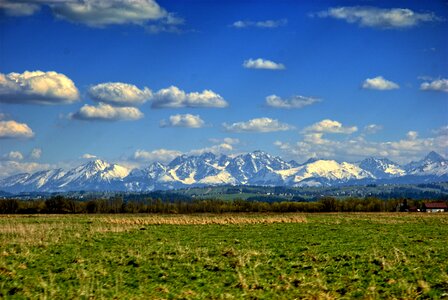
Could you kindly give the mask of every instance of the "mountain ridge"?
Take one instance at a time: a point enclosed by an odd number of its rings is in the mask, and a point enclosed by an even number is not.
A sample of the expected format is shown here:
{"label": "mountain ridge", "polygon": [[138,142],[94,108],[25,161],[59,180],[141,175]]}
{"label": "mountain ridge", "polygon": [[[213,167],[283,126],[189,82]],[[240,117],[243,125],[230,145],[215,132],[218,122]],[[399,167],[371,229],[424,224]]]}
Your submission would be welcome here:
{"label": "mountain ridge", "polygon": [[334,186],[348,184],[362,184],[379,182],[402,183],[410,183],[448,180],[448,160],[433,151],[420,160],[403,166],[386,158],[379,158],[369,157],[357,163],[339,162],[333,160],[311,159],[301,164],[291,161],[287,162],[280,157],[258,150],[233,157],[225,155],[216,155],[210,152],[199,155],[180,155],[167,164],[154,162],[141,169],[130,169],[98,159],[93,160],[69,170],[57,169],[40,171],[33,173],[21,173],[0,180],[0,190],[13,193],[24,192],[60,192],[84,190],[89,191],[130,191],[137,192],[142,191],[165,190],[194,186],[225,185],[294,186]]}

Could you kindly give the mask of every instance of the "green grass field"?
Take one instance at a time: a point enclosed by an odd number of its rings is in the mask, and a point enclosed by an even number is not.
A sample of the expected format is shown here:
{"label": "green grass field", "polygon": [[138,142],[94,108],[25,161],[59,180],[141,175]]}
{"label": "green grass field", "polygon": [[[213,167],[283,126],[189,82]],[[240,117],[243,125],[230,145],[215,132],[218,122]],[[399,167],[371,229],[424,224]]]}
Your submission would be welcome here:
{"label": "green grass field", "polygon": [[110,299],[283,299],[306,298],[313,299],[394,298],[403,299],[430,298],[439,299],[448,298],[448,214],[390,214],[360,213],[356,214],[265,214],[169,216],[131,215],[78,215],[0,216],[0,298],[11,299]]}

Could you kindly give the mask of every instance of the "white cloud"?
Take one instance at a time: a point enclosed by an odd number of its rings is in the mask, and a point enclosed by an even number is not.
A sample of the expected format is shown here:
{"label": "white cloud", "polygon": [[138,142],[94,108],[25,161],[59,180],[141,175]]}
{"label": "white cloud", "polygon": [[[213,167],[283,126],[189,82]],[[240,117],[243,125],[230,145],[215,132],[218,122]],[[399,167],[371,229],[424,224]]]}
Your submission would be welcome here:
{"label": "white cloud", "polygon": [[397,8],[387,9],[364,6],[355,6],[351,7],[339,7],[331,8],[325,11],[321,11],[315,15],[322,18],[329,17],[341,20],[344,20],[349,23],[355,23],[363,27],[368,27],[390,29],[410,28],[426,22],[436,21],[440,19],[432,13],[419,13],[415,12],[410,9]]}
{"label": "white cloud", "polygon": [[214,145],[212,146],[199,149],[192,150],[187,153],[187,154],[192,155],[200,155],[204,153],[209,153],[219,154],[228,153],[232,151],[233,150],[233,146],[230,144],[224,143],[220,143],[222,144]]}
{"label": "white cloud", "polygon": [[30,154],[30,158],[33,159],[40,159],[40,158],[42,154],[42,150],[39,148],[36,148],[32,149],[32,150]]}
{"label": "white cloud", "polygon": [[433,130],[433,133],[438,136],[447,136],[448,138],[448,125],[444,125],[446,126],[443,126],[437,129]]}
{"label": "white cloud", "polygon": [[127,24],[133,24],[142,25],[147,22],[160,20],[167,17],[168,13],[153,0],[112,0],[108,1],[98,0],[84,0],[82,1],[68,1],[53,3],[51,6],[56,17],[76,23],[81,23],[93,27],[104,27],[108,25]]}
{"label": "white cloud", "polygon": [[140,89],[135,85],[118,82],[110,82],[108,83],[103,83],[90,87],[88,94],[94,101],[107,103],[111,105],[118,106],[133,106],[140,105],[146,102],[153,95],[150,89],[146,87]]}
{"label": "white cloud", "polygon": [[418,132],[414,131],[410,131],[408,132],[407,132],[406,136],[408,140],[413,141],[417,140],[418,136]]}
{"label": "white cloud", "polygon": [[81,157],[82,159],[86,159],[90,160],[88,159],[94,159],[98,157],[95,155],[91,155],[93,154],[85,153],[87,154],[83,154]]}
{"label": "white cloud", "polygon": [[281,19],[279,20],[275,20],[255,21],[244,21],[240,20],[233,23],[231,26],[237,28],[257,27],[260,28],[274,28],[282,26],[285,26],[287,23],[287,19]]}
{"label": "white cloud", "polygon": [[359,160],[369,156],[380,157],[385,157],[396,161],[400,163],[406,163],[412,160],[419,160],[432,150],[442,153],[446,153],[448,146],[448,134],[442,128],[435,131],[435,136],[423,138],[419,138],[418,133],[414,131],[409,131],[404,138],[397,141],[368,141],[361,135],[344,140],[331,140],[324,137],[322,133],[306,133],[301,140],[293,144],[277,141],[273,144],[276,146],[291,158],[305,160],[312,157],[335,159],[350,161]]}
{"label": "white cloud", "polygon": [[160,123],[160,127],[177,127],[196,128],[200,128],[204,126],[205,122],[201,119],[199,115],[185,114],[178,114],[170,116],[168,120],[162,120]]}
{"label": "white cloud", "polygon": [[368,134],[374,134],[383,129],[383,126],[375,124],[370,124],[364,127],[364,132]]}
{"label": "white cloud", "polygon": [[75,113],[70,115],[71,119],[86,120],[110,121],[127,120],[137,120],[143,117],[143,113],[135,107],[114,107],[108,104],[103,103],[99,102],[98,106],[92,106],[86,104],[80,108],[80,110]]}
{"label": "white cloud", "polygon": [[215,144],[219,144],[223,143],[233,145],[239,144],[240,142],[241,141],[237,138],[233,138],[228,137],[221,139],[214,138],[210,138],[209,141]]}
{"label": "white cloud", "polygon": [[24,159],[24,157],[22,153],[18,151],[11,151],[6,155],[4,157],[5,159],[13,161],[19,161]]}
{"label": "white cloud", "polygon": [[38,11],[43,6],[47,6],[51,9],[54,16],[60,19],[75,23],[83,24],[91,27],[102,28],[111,25],[133,24],[146,27],[150,33],[167,32],[182,32],[178,26],[183,24],[183,19],[168,12],[163,8],[154,0],[81,0],[77,1],[51,0],[0,0],[0,10],[4,10],[6,14],[14,16],[24,16],[31,15]]}
{"label": "white cloud", "polygon": [[34,162],[25,162],[9,160],[7,161],[0,161],[0,178],[3,178],[22,173],[33,173],[38,171],[47,170],[53,167],[47,164],[41,164]]}
{"label": "white cloud", "polygon": [[420,85],[420,89],[426,91],[433,91],[448,92],[448,79],[437,79],[430,82],[425,82]]}
{"label": "white cloud", "polygon": [[263,118],[257,118],[244,122],[237,122],[232,124],[228,124],[224,123],[223,125],[226,130],[230,132],[259,132],[264,133],[268,132],[285,131],[293,129],[294,127],[288,124],[282,123],[275,119],[265,117]]}
{"label": "white cloud", "polygon": [[63,74],[52,71],[48,72],[36,71],[30,72],[26,70],[23,74],[15,73],[4,74],[0,73],[0,102],[9,103],[42,104],[69,104],[75,102],[79,99],[79,92],[72,80]]}
{"label": "white cloud", "polygon": [[385,149],[390,156],[396,155],[401,157],[404,159],[413,159],[411,160],[419,159],[430,151],[433,150],[442,153],[446,153],[448,145],[448,135],[443,133],[433,136],[435,137],[419,138],[418,136],[418,132],[414,131],[410,131],[406,134],[406,138],[398,141],[394,141],[382,143],[381,147]]}
{"label": "white cloud", "polygon": [[152,162],[156,162],[168,163],[177,157],[181,155],[200,155],[206,153],[212,153],[216,155],[226,154],[228,155],[233,153],[235,149],[235,145],[239,143],[239,139],[226,137],[222,139],[209,139],[214,145],[204,147],[190,150],[184,152],[176,150],[162,149],[158,149],[150,151],[142,150],[140,149],[136,151],[130,159],[129,162],[133,162],[142,165],[142,163]]}
{"label": "white cloud", "polygon": [[19,123],[13,120],[8,120],[10,121],[0,121],[0,139],[11,138],[30,138],[34,136],[34,132],[32,130],[27,124],[23,123]]}
{"label": "white cloud", "polygon": [[1,0],[0,3],[0,9],[4,10],[7,15],[14,16],[28,16],[33,14],[39,10],[40,9],[40,5],[31,3],[21,2],[17,2],[19,1],[14,2],[14,0]]}
{"label": "white cloud", "polygon": [[153,161],[162,162],[169,162],[173,160],[173,159],[182,154],[182,152],[175,150],[161,149],[157,149],[152,151],[138,150],[134,153],[133,158],[135,160],[145,162],[155,162]]}
{"label": "white cloud", "polygon": [[378,76],[374,78],[368,78],[363,82],[362,87],[365,89],[386,90],[398,89],[399,85],[391,81],[387,80],[381,76]]}
{"label": "white cloud", "polygon": [[[177,157],[181,155],[200,155],[204,153],[213,153],[217,155],[222,154],[226,154],[230,153],[234,150],[233,145],[225,142],[223,142],[218,144],[207,147],[196,149],[191,150],[184,153],[180,151],[175,150],[161,149],[157,149],[152,151],[138,150],[135,152],[132,158],[133,161],[142,162],[157,162],[168,163]],[[235,143],[235,139],[231,142]]]}
{"label": "white cloud", "polygon": [[331,133],[350,134],[355,132],[359,129],[355,126],[349,127],[343,126],[340,122],[328,119],[325,119],[306,128],[302,131],[305,133]]}
{"label": "white cloud", "polygon": [[240,140],[237,138],[231,138],[227,137],[223,139],[223,142],[228,144],[235,145],[240,143]]}
{"label": "white cloud", "polygon": [[278,70],[284,70],[285,68],[284,64],[274,62],[269,60],[261,59],[263,58],[253,59],[252,58],[245,61],[244,60],[243,66],[244,68],[253,69],[257,69]]}
{"label": "white cloud", "polygon": [[283,99],[280,97],[276,95],[271,95],[266,97],[266,105],[270,106],[270,107],[286,109],[298,109],[320,102],[321,100],[317,98],[309,97],[302,96],[298,95],[293,96],[287,99]]}
{"label": "white cloud", "polygon": [[196,92],[187,93],[174,86],[170,86],[169,88],[159,90],[158,92],[153,95],[152,100],[152,108],[171,108],[194,107],[204,107],[223,108],[228,106],[228,103],[218,94],[210,90],[205,90],[200,93]]}

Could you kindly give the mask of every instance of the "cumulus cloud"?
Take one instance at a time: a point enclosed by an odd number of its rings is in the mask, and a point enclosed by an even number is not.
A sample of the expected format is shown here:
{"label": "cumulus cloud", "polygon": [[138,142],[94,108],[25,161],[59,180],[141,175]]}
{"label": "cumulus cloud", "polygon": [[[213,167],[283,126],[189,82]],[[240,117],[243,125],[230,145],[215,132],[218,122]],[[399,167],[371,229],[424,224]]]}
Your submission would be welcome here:
{"label": "cumulus cloud", "polygon": [[306,128],[302,131],[305,133],[331,133],[350,134],[355,132],[359,129],[355,126],[343,126],[340,122],[328,119],[325,119]]}
{"label": "cumulus cloud", "polygon": [[180,32],[179,25],[183,24],[183,19],[175,16],[173,13],[168,12],[163,8],[154,0],[85,0],[73,1],[51,0],[22,0],[18,1],[10,0],[0,0],[0,7],[6,14],[14,16],[24,16],[31,15],[38,11],[41,6],[48,6],[55,17],[71,22],[82,24],[92,27],[101,28],[111,25],[133,24],[147,27],[149,32],[155,33],[160,32]]}
{"label": "cumulus cloud", "polygon": [[18,151],[10,151],[8,154],[4,155],[4,159],[9,160],[15,161],[19,161],[24,159],[24,157],[22,153]]}
{"label": "cumulus cloud", "polygon": [[110,121],[127,120],[137,120],[143,117],[143,113],[138,109],[134,107],[115,107],[101,102],[96,106],[92,106],[86,104],[80,108],[80,110],[70,115],[71,119],[86,120]]}
{"label": "cumulus cloud", "polygon": [[47,170],[51,168],[51,167],[53,167],[48,164],[41,164],[34,162],[30,162],[16,161],[12,160],[2,161],[0,159],[0,178],[4,178],[10,176],[22,173],[33,173],[38,171]]}
{"label": "cumulus cloud", "polygon": [[30,158],[33,159],[40,159],[40,158],[42,154],[42,150],[39,148],[36,148],[32,149],[32,150],[30,154]]}
{"label": "cumulus cloud", "polygon": [[287,23],[287,19],[281,19],[279,20],[275,20],[255,21],[244,21],[240,20],[233,23],[231,26],[237,28],[257,27],[260,28],[274,28],[282,26],[285,26]]}
{"label": "cumulus cloud", "polygon": [[6,14],[12,16],[28,16],[33,14],[39,10],[40,6],[37,4],[31,2],[31,1],[28,3],[24,2],[20,2],[12,0],[3,0],[1,1],[0,2],[0,9],[5,11]]}
{"label": "cumulus cloud", "polygon": [[79,92],[72,80],[63,74],[52,71],[48,72],[38,71],[29,72],[28,70],[22,73],[14,73],[4,74],[0,73],[0,102],[16,104],[16,103],[33,104],[69,104],[75,102],[79,99]]}
{"label": "cumulus cloud", "polygon": [[398,89],[399,85],[391,81],[387,80],[381,76],[378,76],[374,78],[368,78],[363,82],[362,87],[365,89],[383,90],[387,90]]}
{"label": "cumulus cloud", "polygon": [[420,138],[417,131],[410,131],[406,134],[406,138],[398,141],[385,142],[380,145],[390,156],[398,156],[403,158],[401,159],[413,159],[411,160],[419,159],[426,154],[431,150],[433,150],[442,153],[446,153],[448,145],[448,135],[443,133],[436,135],[432,137]]}
{"label": "cumulus cloud", "polygon": [[[21,161],[25,159],[25,155],[21,154],[23,153],[19,151],[10,151],[9,153],[5,154],[2,156],[0,156],[0,160],[6,161],[4,160],[13,161]],[[42,150],[37,148],[34,148],[28,156],[28,158],[35,159],[39,159],[42,152]]]}
{"label": "cumulus cloud", "polygon": [[383,129],[383,126],[375,124],[370,124],[364,127],[364,132],[368,134],[374,134]]}
{"label": "cumulus cloud", "polygon": [[414,160],[419,160],[431,150],[441,153],[445,153],[448,146],[448,134],[442,128],[434,131],[435,135],[430,137],[420,138],[416,131],[409,131],[404,138],[396,141],[371,141],[367,140],[361,135],[352,137],[345,140],[332,140],[324,137],[322,133],[305,133],[300,141],[292,144],[287,142],[277,141],[273,144],[286,154],[297,159],[301,159],[305,160],[312,157],[335,159],[350,161],[359,160],[369,156],[390,158],[400,163],[405,163]]}
{"label": "cumulus cloud", "polygon": [[233,138],[228,137],[221,139],[214,138],[210,138],[209,141],[215,144],[219,144],[223,143],[233,145],[239,144],[240,142],[241,141],[237,138]]}
{"label": "cumulus cloud", "polygon": [[177,157],[184,154],[187,155],[200,155],[204,153],[224,154],[232,152],[234,147],[230,144],[224,142],[218,144],[207,147],[195,149],[185,152],[175,150],[161,149],[157,149],[152,151],[138,150],[133,154],[132,160],[140,162],[157,162],[168,163]]}
{"label": "cumulus cloud", "polygon": [[226,130],[230,132],[257,132],[264,133],[268,132],[285,131],[293,129],[294,127],[288,124],[282,123],[275,119],[265,117],[263,118],[257,118],[244,122],[237,122],[232,124],[228,124],[224,123],[223,125]]}
{"label": "cumulus cloud", "polygon": [[84,0],[80,1],[65,1],[51,4],[52,10],[56,17],[72,22],[84,24],[93,27],[104,27],[108,25],[131,24],[143,25],[145,22],[160,20],[167,17],[167,13],[163,8],[159,6],[157,2],[152,0],[113,0],[109,1],[95,0]]}
{"label": "cumulus cloud", "polygon": [[107,83],[103,83],[93,86],[89,88],[88,94],[92,100],[105,103],[116,106],[133,106],[140,105],[146,102],[152,96],[152,92],[149,88],[145,87],[143,89],[139,89],[137,86],[130,84],[118,82],[111,82]]}
{"label": "cumulus cloud", "polygon": [[387,9],[364,6],[353,6],[351,7],[335,7],[315,14],[319,17],[324,18],[329,17],[345,21],[349,23],[355,23],[363,27],[367,27],[387,29],[401,29],[413,27],[425,22],[430,22],[440,20],[434,13],[419,13],[415,12],[410,9],[397,8]]}
{"label": "cumulus cloud", "polygon": [[420,89],[424,91],[433,91],[448,92],[448,79],[444,79],[442,78],[443,79],[438,79],[428,82],[424,82],[420,85]]}
{"label": "cumulus cloud", "polygon": [[201,119],[199,115],[185,114],[178,114],[170,116],[168,120],[162,120],[160,123],[160,127],[177,127],[196,128],[200,128],[204,126],[205,122]]}
{"label": "cumulus cloud", "polygon": [[444,125],[446,126],[443,126],[437,129],[433,130],[433,133],[438,136],[447,136],[448,138],[448,125]]}
{"label": "cumulus cloud", "polygon": [[156,161],[159,162],[169,162],[171,161],[178,156],[182,154],[182,152],[175,150],[161,149],[157,149],[152,151],[138,150],[134,153],[133,158],[134,160],[146,162],[152,162]]}
{"label": "cumulus cloud", "polygon": [[406,135],[407,139],[413,141],[417,140],[418,136],[418,132],[414,131],[408,131]]}
{"label": "cumulus cloud", "polygon": [[34,136],[34,132],[32,130],[28,125],[24,123],[20,123],[13,120],[8,120],[10,121],[0,121],[0,139],[13,138],[31,138]]}
{"label": "cumulus cloud", "polygon": [[84,154],[80,157],[83,159],[93,159],[97,158],[97,156],[92,154],[87,153],[85,154]]}
{"label": "cumulus cloud", "polygon": [[250,58],[252,59],[245,60],[243,64],[244,69],[245,68],[252,69],[256,69],[277,70],[284,70],[285,68],[284,64],[274,62],[269,60],[261,59],[263,58],[254,59]]}
{"label": "cumulus cloud", "polygon": [[201,92],[195,92],[187,93],[175,86],[171,86],[168,88],[160,90],[152,96],[152,108],[174,108],[193,107],[204,108],[208,107],[213,108],[223,108],[228,106],[228,103],[218,94],[210,90],[205,90]]}
{"label": "cumulus cloud", "polygon": [[228,153],[232,151],[233,150],[233,146],[230,144],[224,143],[220,143],[220,144],[198,149],[195,149],[188,152],[187,154],[192,155],[200,155],[204,153],[208,153],[221,154]]}
{"label": "cumulus cloud", "polygon": [[287,99],[283,99],[280,97],[276,95],[271,95],[266,97],[266,105],[274,108],[291,109],[298,109],[320,102],[321,100],[317,98],[312,97],[308,97],[297,95],[295,95]]}

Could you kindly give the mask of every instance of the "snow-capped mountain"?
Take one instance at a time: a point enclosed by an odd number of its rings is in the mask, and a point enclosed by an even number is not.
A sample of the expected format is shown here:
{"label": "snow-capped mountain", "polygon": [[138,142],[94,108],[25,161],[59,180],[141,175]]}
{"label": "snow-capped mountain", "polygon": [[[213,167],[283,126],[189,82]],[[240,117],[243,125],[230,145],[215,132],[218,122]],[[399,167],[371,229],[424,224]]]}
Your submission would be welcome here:
{"label": "snow-capped mountain", "polygon": [[41,171],[31,174],[24,173],[6,178],[0,181],[0,189],[12,192],[33,191],[40,191],[44,192],[57,191],[92,190],[122,190],[122,186],[119,184],[129,174],[129,170],[122,166],[115,164],[111,164],[99,159],[87,163],[66,172],[60,169]]}
{"label": "snow-capped mountain", "polygon": [[365,159],[358,164],[360,168],[372,174],[376,178],[389,178],[402,176],[406,174],[406,172],[401,166],[386,158],[375,158],[371,157]]}
{"label": "snow-capped mountain", "polygon": [[434,152],[429,153],[424,159],[402,166],[387,159],[369,158],[357,163],[339,162],[333,160],[311,159],[302,164],[292,161],[287,162],[280,158],[261,151],[255,151],[233,157],[224,155],[219,156],[209,153],[193,156],[181,155],[176,158],[166,165],[159,162],[154,162],[145,168],[131,170],[116,164],[110,164],[102,160],[95,160],[69,170],[58,169],[42,171],[31,174],[25,173],[19,174],[0,180],[0,190],[14,193],[36,191],[48,192],[55,191],[95,190],[104,191],[146,191],[181,188],[191,186],[200,186],[230,184],[235,185],[305,186],[328,186],[346,184],[360,184],[373,183],[379,181],[393,183],[440,181],[448,180],[448,160]]}
{"label": "snow-capped mountain", "polygon": [[406,171],[408,175],[429,176],[442,176],[448,174],[448,160],[443,157],[439,154],[433,151],[432,150],[425,158],[421,160],[416,162],[412,162],[405,166]]}
{"label": "snow-capped mountain", "polygon": [[132,170],[126,178],[126,182],[124,184],[125,190],[132,191],[142,191],[153,190],[157,189],[157,183],[162,176],[166,173],[167,167],[162,164],[157,162],[150,164],[147,168],[141,169],[136,169]]}
{"label": "snow-capped mountain", "polygon": [[357,165],[345,162],[339,163],[333,160],[319,160],[310,162],[299,167],[297,169],[290,180],[292,181],[293,185],[302,186],[310,186],[331,185],[331,183],[346,183],[354,180],[369,179],[373,178],[372,174],[358,167]]}
{"label": "snow-capped mountain", "polygon": [[180,156],[172,161],[168,166],[169,170],[168,172],[170,179],[186,184],[192,184],[197,182],[201,180],[206,177],[212,176],[216,176],[225,166],[226,161],[225,157],[220,159],[211,153],[205,153],[199,156],[188,156],[184,155]]}
{"label": "snow-capped mountain", "polygon": [[19,191],[45,191],[48,187],[51,191],[51,185],[55,182],[59,181],[61,177],[65,176],[65,172],[61,169],[55,169],[51,170],[40,171],[32,174],[25,173],[19,174],[12,176],[0,181],[0,185],[2,189],[12,191],[12,192]]}
{"label": "snow-capped mountain", "polygon": [[246,154],[240,155],[231,160],[226,169],[235,180],[241,184],[268,185],[275,185],[282,178],[274,171],[281,170],[291,169],[292,165],[282,160],[281,158],[272,156],[271,155],[261,151],[256,151]]}
{"label": "snow-capped mountain", "polygon": [[93,190],[110,189],[117,190],[114,187],[126,177],[128,176],[130,170],[122,166],[115,164],[110,164],[102,160],[97,159],[82,165],[67,172],[59,180],[55,182],[57,184],[52,189],[59,190]]}

